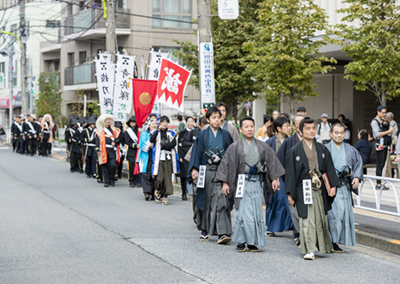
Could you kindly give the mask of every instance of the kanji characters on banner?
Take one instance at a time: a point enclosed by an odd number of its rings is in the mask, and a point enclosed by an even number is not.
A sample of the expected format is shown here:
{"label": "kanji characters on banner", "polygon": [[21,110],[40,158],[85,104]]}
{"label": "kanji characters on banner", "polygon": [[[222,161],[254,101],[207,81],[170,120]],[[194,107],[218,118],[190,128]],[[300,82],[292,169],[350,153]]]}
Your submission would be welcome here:
{"label": "kanji characters on banner", "polygon": [[157,91],[157,80],[146,80],[134,79],[132,82],[133,93],[134,109],[138,127],[140,128],[144,123],[149,115],[152,111],[153,105],[156,97]]}
{"label": "kanji characters on banner", "polygon": [[164,104],[170,107],[183,111],[184,92],[185,90],[191,74],[191,72],[180,66],[166,59],[162,59],[160,71],[160,75],[158,81],[158,86],[157,90],[158,98],[159,102]]}
{"label": "kanji characters on banner", "polygon": [[160,68],[162,59],[167,59],[168,55],[168,53],[150,51],[151,63],[150,61],[149,68],[149,74],[147,79],[152,80],[158,80],[160,72]]}
{"label": "kanji characters on banner", "polygon": [[124,120],[125,114],[130,113],[133,102],[132,99],[132,86],[130,86],[133,78],[134,67],[135,61],[135,56],[117,55],[116,78],[115,82],[114,95],[114,105],[113,110],[114,116],[116,121]]}
{"label": "kanji characters on banner", "polygon": [[99,58],[96,62],[96,73],[97,81],[98,85],[99,99],[101,114],[113,114],[114,94],[113,90],[114,86],[114,66],[111,62],[111,58],[110,54],[99,54]]}

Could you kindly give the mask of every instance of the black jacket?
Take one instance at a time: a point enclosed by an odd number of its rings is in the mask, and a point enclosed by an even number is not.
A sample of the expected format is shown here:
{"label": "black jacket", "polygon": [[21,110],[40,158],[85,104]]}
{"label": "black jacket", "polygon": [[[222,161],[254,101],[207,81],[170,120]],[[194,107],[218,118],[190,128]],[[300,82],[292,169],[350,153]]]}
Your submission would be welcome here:
{"label": "black jacket", "polygon": [[131,128],[136,135],[137,137],[137,141],[134,141],[130,136],[128,132],[128,130],[124,132],[123,137],[124,135],[124,141],[125,143],[128,147],[127,156],[127,160],[133,162],[135,161],[137,152],[139,145],[138,128],[136,127],[132,127],[134,128]]}

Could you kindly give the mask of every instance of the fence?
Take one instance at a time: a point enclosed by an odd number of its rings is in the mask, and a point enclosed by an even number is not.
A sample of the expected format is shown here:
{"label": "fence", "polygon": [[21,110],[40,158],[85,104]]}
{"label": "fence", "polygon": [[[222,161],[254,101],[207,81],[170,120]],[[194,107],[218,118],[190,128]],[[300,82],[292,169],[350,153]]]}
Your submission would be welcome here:
{"label": "fence", "polygon": [[[400,179],[398,179],[383,177],[364,175],[364,179],[359,188],[359,193],[357,197],[357,201],[354,207],[372,211],[382,213],[398,216],[400,217],[400,206],[396,188],[393,183],[400,183]],[[382,180],[382,184],[387,186],[393,190],[396,204],[397,213],[385,210],[381,210],[381,205],[382,191],[383,193],[382,187],[379,191],[375,190],[375,185],[374,180]],[[375,208],[367,207],[361,205],[361,200],[364,187],[366,182],[370,182],[375,198]],[[389,191],[384,191],[387,192]]]}

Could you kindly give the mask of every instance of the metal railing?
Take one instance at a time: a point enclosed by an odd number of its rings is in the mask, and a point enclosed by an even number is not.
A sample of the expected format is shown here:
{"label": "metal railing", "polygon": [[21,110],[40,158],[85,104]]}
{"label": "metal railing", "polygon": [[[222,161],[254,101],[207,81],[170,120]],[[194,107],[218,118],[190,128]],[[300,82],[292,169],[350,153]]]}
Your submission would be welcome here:
{"label": "metal railing", "polygon": [[[393,183],[400,183],[400,179],[398,179],[383,177],[372,176],[368,175],[364,175],[364,179],[359,187],[359,193],[357,197],[357,201],[355,205],[356,208],[364,209],[367,210],[382,213],[398,216],[400,216],[400,204],[396,188]],[[383,185],[389,185],[389,189],[392,188],[393,190],[396,203],[397,213],[385,210],[381,210],[381,200],[383,189]],[[368,207],[364,206],[361,206],[361,199],[364,186],[366,182],[370,182],[375,198],[375,208]],[[382,185],[379,191],[376,190],[374,180],[382,180]]]}
{"label": "metal railing", "polygon": [[96,82],[95,75],[95,63],[87,63],[82,65],[70,67],[65,68],[64,77],[65,81],[64,85],[74,85],[83,84],[94,83]]}

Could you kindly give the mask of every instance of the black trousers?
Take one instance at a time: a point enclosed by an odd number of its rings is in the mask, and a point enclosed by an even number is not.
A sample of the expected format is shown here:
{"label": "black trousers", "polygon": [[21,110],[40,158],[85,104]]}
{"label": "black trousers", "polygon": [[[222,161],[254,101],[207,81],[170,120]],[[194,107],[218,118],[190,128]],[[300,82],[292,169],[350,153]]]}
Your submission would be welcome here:
{"label": "black trousers", "polygon": [[81,171],[82,169],[82,154],[74,151],[72,151],[70,155],[70,170],[73,171]]}
{"label": "black trousers", "polygon": [[14,138],[13,139],[12,143],[13,147],[13,151],[17,150],[15,149],[17,148],[18,150],[18,140]]}
{"label": "black trousers", "polygon": [[49,144],[47,139],[43,139],[41,145],[41,155],[43,156],[47,156],[48,154]]}
{"label": "black trousers", "polygon": [[[386,162],[388,150],[387,146],[382,149],[384,150],[376,151],[377,158],[376,171],[376,176],[382,176],[382,171]],[[381,180],[377,180],[377,184],[381,184]]]}
{"label": "black trousers", "polygon": [[132,183],[132,182],[136,184],[140,184],[139,179],[139,175],[134,175],[135,161],[132,161],[128,160],[129,168],[129,182]]}
{"label": "black trousers", "polygon": [[25,154],[25,145],[26,141],[24,140],[20,141],[19,142],[19,146],[20,152],[21,154]]}
{"label": "black trousers", "polygon": [[93,151],[91,156],[87,155],[85,158],[86,165],[85,170],[86,175],[91,176],[96,176],[96,164],[97,156]]}
{"label": "black trousers", "polygon": [[110,183],[110,180],[113,179],[115,180],[116,166],[116,153],[114,149],[110,148],[108,148],[107,151],[107,163],[101,165],[104,183]]}
{"label": "black trousers", "polygon": [[37,148],[37,144],[38,140],[35,138],[31,138],[33,139],[28,139],[28,152],[30,155],[34,155],[36,152]]}
{"label": "black trousers", "polygon": [[121,155],[120,160],[120,162],[117,167],[117,174],[118,178],[121,178],[123,166],[123,162],[125,158],[126,157]]}
{"label": "black trousers", "polygon": [[181,179],[181,184],[182,194],[187,193],[187,179],[188,178],[184,177],[179,178]]}

